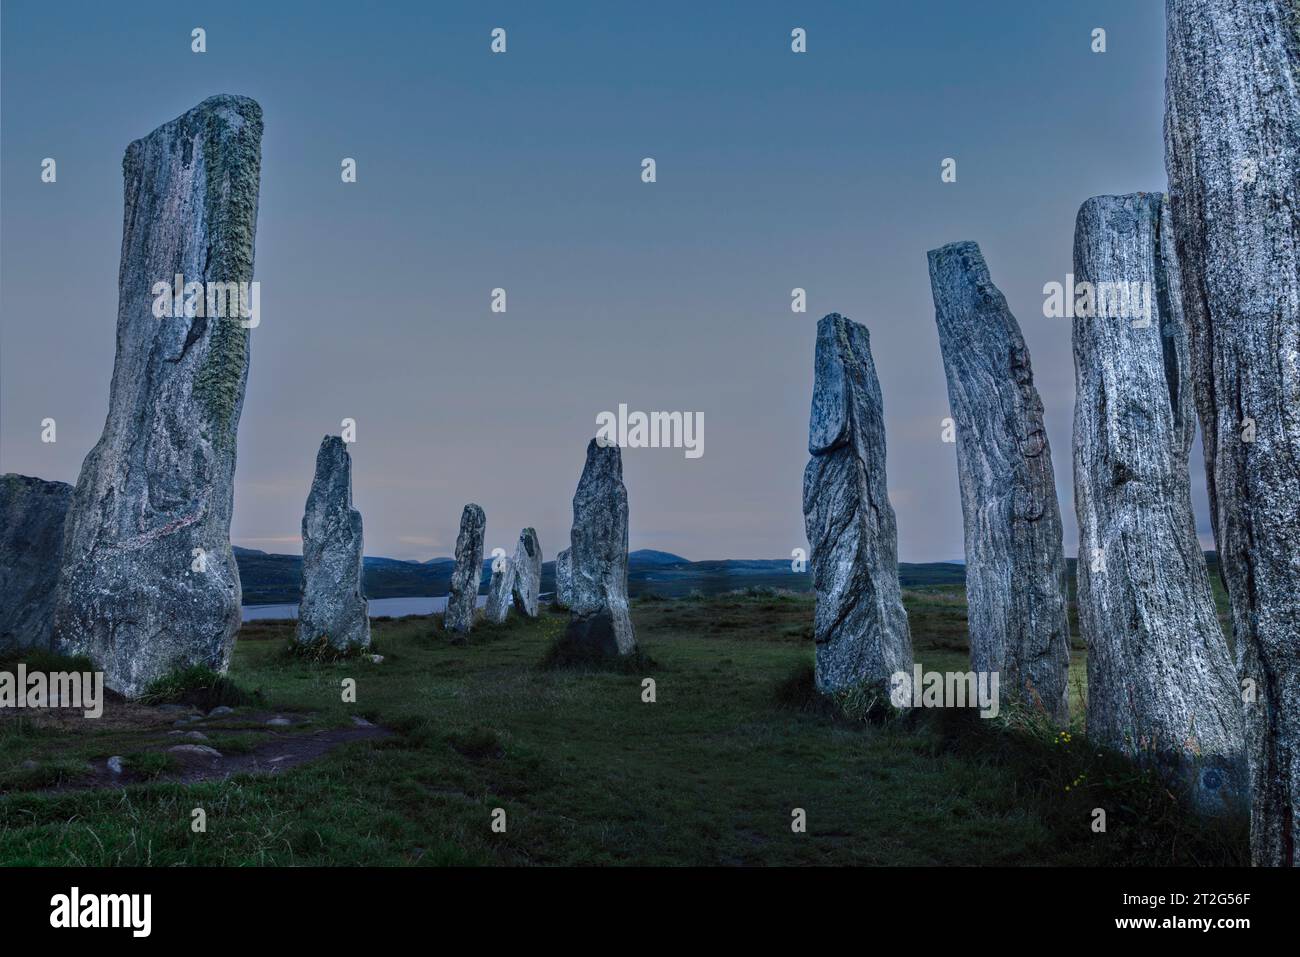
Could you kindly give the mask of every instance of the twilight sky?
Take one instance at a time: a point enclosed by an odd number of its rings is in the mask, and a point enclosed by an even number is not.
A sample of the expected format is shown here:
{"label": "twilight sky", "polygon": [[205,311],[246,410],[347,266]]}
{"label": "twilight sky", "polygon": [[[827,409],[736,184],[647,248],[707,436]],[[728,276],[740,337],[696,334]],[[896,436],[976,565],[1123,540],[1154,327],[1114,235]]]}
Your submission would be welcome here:
{"label": "twilight sky", "polygon": [[[318,443],[346,417],[357,419],[353,497],[364,518],[367,554],[420,559],[452,553],[462,505],[476,500],[488,514],[487,546],[512,548],[521,526],[535,525],[547,559],[567,543],[571,498],[599,412],[628,408],[703,413],[704,455],[688,459],[681,449],[624,449],[633,547],[665,548],[694,559],[786,556],[806,544],[800,508],[816,319],[835,310],[869,326],[886,408],[889,478],[903,561],[945,560],[963,555],[954,447],[939,440],[948,405],[924,254],[949,240],[977,240],[1023,329],[1045,406],[1070,555],[1076,552],[1070,453],[1073,395],[1070,319],[1044,319],[1042,287],[1070,271],[1074,214],[1089,195],[1162,189],[1163,5],[1155,0],[838,2],[652,3],[70,3],[5,0],[0,30],[0,469],[72,482],[103,427],[113,355],[122,213],[121,158],[126,145],[218,91],[255,97],[266,113],[256,268],[262,301],[240,434],[232,540],[248,547],[295,553]],[[1191,461],[1199,528],[1209,542],[1199,446]],[[791,288],[807,288],[808,313],[791,313]],[[507,29],[508,53],[489,52],[492,28]],[[792,28],[807,29],[808,53],[790,52]],[[358,182],[341,183],[341,158],[357,159]],[[507,289],[507,313],[489,311],[492,288]],[[1092,28],[1107,29],[1107,53],[1090,52]],[[41,183],[42,158],[57,159],[57,183]],[[207,53],[190,52],[192,28],[207,30]],[[658,182],[641,182],[641,158],[656,159]],[[943,158],[957,159],[957,183],[940,182]],[[44,417],[57,420],[57,443],[40,442]]]}

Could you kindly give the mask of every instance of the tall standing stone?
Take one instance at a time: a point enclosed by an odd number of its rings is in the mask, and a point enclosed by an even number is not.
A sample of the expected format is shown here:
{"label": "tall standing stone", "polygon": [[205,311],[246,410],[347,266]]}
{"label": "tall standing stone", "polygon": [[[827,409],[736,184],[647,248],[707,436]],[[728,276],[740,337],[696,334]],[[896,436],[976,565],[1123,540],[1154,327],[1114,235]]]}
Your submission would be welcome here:
{"label": "tall standing stone", "polygon": [[572,557],[570,548],[565,548],[557,554],[554,566],[555,582],[555,604],[562,609],[569,609],[572,603],[573,583]]}
{"label": "tall standing stone", "polygon": [[866,685],[883,694],[889,690],[893,676],[902,673],[911,681],[913,660],[908,620],[902,604],[897,562],[896,518],[887,494],[883,405],[866,327],[832,313],[818,323],[808,449],[812,457],[804,471],[803,510],[811,554],[813,586],[817,596],[814,629],[816,648],[815,681],[820,692],[832,692]]}
{"label": "tall standing stone", "polygon": [[1090,198],[1080,210],[1075,229],[1074,282],[1089,295],[1073,318],[1076,395],[1074,434],[1075,502],[1081,542],[1077,567],[1079,628],[1088,646],[1088,738],[1156,766],[1204,811],[1244,810],[1246,786],[1240,702],[1230,655],[1219,622],[1192,511],[1188,458],[1196,429],[1186,326],[1178,294],[1179,274],[1167,201],[1158,193]]}
{"label": "tall standing stone", "polygon": [[451,578],[447,606],[444,619],[444,627],[449,632],[462,634],[467,633],[472,629],[483,568],[483,542],[486,522],[484,510],[476,504],[470,503],[464,507],[458,535],[455,554],[456,564]]}
{"label": "tall standing stone", "polygon": [[484,610],[485,620],[495,624],[506,622],[512,604],[515,575],[515,565],[513,559],[508,556],[502,555],[492,560],[490,583]]}
{"label": "tall standing stone", "polygon": [[541,548],[534,528],[530,527],[521,531],[513,561],[514,573],[512,592],[515,607],[527,617],[534,618],[538,617],[538,609],[541,575],[543,560]]}
{"label": "tall standing stone", "polygon": [[323,640],[339,651],[368,647],[370,643],[368,604],[363,595],[363,538],[361,513],[352,506],[351,460],[343,439],[337,436],[325,436],[318,451],[315,473],[302,521],[303,552],[301,598],[297,627],[297,641],[303,645],[311,645]]}
{"label": "tall standing stone", "polygon": [[585,466],[573,500],[573,523],[571,533],[571,554],[573,581],[571,617],[565,636],[566,644],[592,657],[613,657],[633,654],[637,648],[629,611],[627,591],[628,545],[628,511],[627,494],[622,478],[621,449],[615,445],[602,446],[593,438],[587,448]]}
{"label": "tall standing stone", "polygon": [[951,410],[956,427],[956,447],[964,526],[970,645],[973,671],[999,674],[1000,694],[1041,710],[1061,724],[1068,719],[1069,630],[1066,603],[1066,568],[1062,546],[1062,528],[1042,402],[1034,385],[1029,353],[1017,322],[991,277],[977,244],[960,241],[929,252],[929,269]]}
{"label": "tall standing stone", "polygon": [[51,618],[55,589],[61,565],[65,520],[73,489],[69,484],[10,473],[0,476],[0,652],[28,648],[49,649],[51,642]]}
{"label": "tall standing stone", "polygon": [[1252,789],[1252,858],[1258,865],[1300,865],[1300,562],[1300,70],[1300,11],[1293,0],[1167,0],[1166,157],[1184,306],[1191,335],[1192,370],[1203,437],[1210,502],[1222,573],[1230,598]]}
{"label": "tall standing stone", "polygon": [[[105,673],[106,686],[128,696],[140,695],[153,680],[178,667],[199,665],[225,670],[240,622],[241,588],[229,537],[238,426],[248,371],[250,323],[229,306],[229,283],[251,283],[258,201],[262,115],[257,102],[241,96],[215,96],[128,147],[123,163],[125,206],[115,357],[107,418],[101,439],[84,461],[66,523],[63,567],[55,599],[54,638],[65,653],[88,655]],[[179,274],[183,283],[205,283],[201,294],[184,293],[175,304],[167,290]],[[155,302],[180,306],[173,318],[154,315]],[[219,318],[208,314],[213,301],[227,313]]]}

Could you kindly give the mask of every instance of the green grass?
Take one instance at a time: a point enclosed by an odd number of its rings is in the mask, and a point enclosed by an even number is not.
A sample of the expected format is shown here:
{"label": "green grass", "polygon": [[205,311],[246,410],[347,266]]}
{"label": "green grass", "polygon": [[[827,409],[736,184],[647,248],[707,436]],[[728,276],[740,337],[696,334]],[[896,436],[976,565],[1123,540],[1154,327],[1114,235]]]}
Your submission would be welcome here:
{"label": "green grass", "polygon": [[[236,687],[259,691],[265,708],[314,715],[313,728],[347,726],[357,714],[396,731],[390,739],[346,744],[318,761],[275,775],[185,786],[160,780],[120,790],[34,795],[0,775],[0,862],[11,864],[173,865],[490,864],[1058,864],[1241,864],[1247,861],[1244,823],[1200,820],[1129,763],[1088,748],[1078,727],[1066,738],[1013,714],[993,722],[940,710],[883,719],[834,715],[808,705],[812,599],[761,591],[702,599],[634,602],[638,642],[654,664],[648,671],[541,666],[567,621],[559,612],[476,629],[469,644],[452,645],[433,617],[376,622],[385,661],[308,661],[283,654],[292,625],[261,623],[241,633],[230,677]],[[906,593],[917,660],[928,670],[968,668],[962,590],[942,588]],[[0,722],[0,769],[33,759],[68,762],[96,753],[133,754],[122,727],[59,734],[31,726],[12,729]],[[1085,690],[1082,650],[1075,648],[1072,707]],[[189,826],[195,806],[207,811],[207,833],[194,835]],[[1092,833],[1091,810],[1107,808],[1108,832]],[[507,833],[490,830],[494,807],[507,811]],[[795,807],[807,812],[808,833],[790,831]],[[644,677],[655,680],[656,703],[642,703]],[[356,704],[343,702],[343,681],[356,680]]]}

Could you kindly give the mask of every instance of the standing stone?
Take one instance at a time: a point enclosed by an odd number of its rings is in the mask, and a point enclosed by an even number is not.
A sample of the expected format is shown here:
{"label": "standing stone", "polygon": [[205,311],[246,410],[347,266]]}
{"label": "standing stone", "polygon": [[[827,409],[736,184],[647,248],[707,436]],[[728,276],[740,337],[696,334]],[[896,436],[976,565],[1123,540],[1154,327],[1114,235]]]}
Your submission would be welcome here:
{"label": "standing stone", "polygon": [[554,567],[555,581],[555,604],[562,609],[569,609],[572,603],[573,583],[572,557],[571,549],[566,548],[557,554]]}
{"label": "standing stone", "polygon": [[315,475],[307,501],[302,524],[303,553],[301,599],[297,628],[297,641],[303,645],[312,645],[323,639],[338,651],[369,647],[370,641],[368,604],[363,595],[363,538],[361,513],[352,506],[351,460],[343,439],[337,436],[325,436],[318,452]]}
{"label": "standing stone", "polygon": [[51,644],[51,619],[55,589],[61,565],[65,520],[73,489],[69,484],[10,473],[0,476],[0,652],[31,648],[49,649]]}
{"label": "standing stone", "polygon": [[538,615],[538,605],[543,557],[535,529],[530,527],[522,530],[517,545],[517,549],[513,560],[514,578],[512,589],[514,605],[525,616],[535,619]]}
{"label": "standing stone", "polygon": [[1201,809],[1210,813],[1244,810],[1246,790],[1241,711],[1232,663],[1219,622],[1192,511],[1188,459],[1196,428],[1186,327],[1178,293],[1179,274],[1168,205],[1160,193],[1090,198],[1078,213],[1073,264],[1077,286],[1091,293],[1091,304],[1076,310],[1073,326],[1076,385],[1074,436],[1075,502],[1079,528],[1078,609],[1080,631],[1088,646],[1088,738],[1156,766]]}
{"label": "standing stone", "polygon": [[811,548],[812,579],[817,598],[814,627],[816,647],[815,681],[824,694],[866,685],[883,695],[899,673],[912,680],[913,658],[908,619],[902,604],[898,570],[895,514],[887,495],[883,406],[867,328],[838,314],[829,314],[818,323],[808,448],[811,457],[803,477],[803,508],[806,531]]}
{"label": "standing stone", "polygon": [[977,244],[960,241],[929,252],[929,269],[951,409],[956,427],[956,446],[964,526],[969,628],[972,670],[998,674],[1001,697],[1020,700],[1064,725],[1068,717],[1069,631],[1066,602],[1066,568],[1062,546],[1062,528],[1042,402],[1034,385],[1029,353],[1016,320],[992,279]]}
{"label": "standing stone", "polygon": [[512,604],[512,596],[515,577],[515,563],[509,556],[503,555],[493,559],[490,583],[484,611],[485,620],[498,625],[506,621]]}
{"label": "standing stone", "polygon": [[444,619],[444,628],[449,632],[461,634],[467,633],[472,629],[483,568],[483,543],[486,519],[483,509],[472,502],[464,507],[455,552],[456,564],[451,578],[447,606]]}
{"label": "standing stone", "polygon": [[[244,398],[250,334],[227,284],[252,282],[260,168],[261,108],[250,98],[223,95],[211,98],[127,148],[124,160],[125,208],[115,356],[107,419],[101,439],[84,461],[66,523],[63,566],[55,598],[54,633],[61,652],[87,655],[104,671],[106,686],[127,696],[138,696],[154,679],[185,665],[226,670],[240,621],[241,588],[229,537],[238,424]],[[203,283],[206,294],[157,295],[154,284],[171,285],[179,274],[182,284]],[[173,307],[174,318],[154,315],[155,300]],[[209,302],[224,311],[223,317],[210,316]]]}
{"label": "standing stone", "polygon": [[603,446],[593,439],[588,443],[585,466],[573,500],[573,524],[571,532],[571,554],[573,585],[570,622],[566,629],[565,643],[591,657],[610,657],[632,655],[637,648],[629,611],[627,592],[628,543],[628,513],[627,494],[622,478],[621,449],[615,445]]}
{"label": "standing stone", "polygon": [[1252,789],[1252,858],[1257,865],[1300,865],[1300,522],[1300,11],[1293,0],[1167,0],[1166,157],[1183,298],[1191,339],[1191,365],[1203,437],[1210,502],[1222,573],[1230,599]]}

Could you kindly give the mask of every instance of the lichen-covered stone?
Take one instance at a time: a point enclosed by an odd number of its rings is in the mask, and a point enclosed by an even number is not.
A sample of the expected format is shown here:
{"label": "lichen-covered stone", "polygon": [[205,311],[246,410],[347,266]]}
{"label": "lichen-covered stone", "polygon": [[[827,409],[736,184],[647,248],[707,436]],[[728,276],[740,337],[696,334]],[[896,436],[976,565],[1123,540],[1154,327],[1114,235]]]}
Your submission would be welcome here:
{"label": "lichen-covered stone", "polygon": [[104,434],[84,462],[67,519],[63,567],[55,598],[54,633],[61,652],[88,655],[105,673],[106,686],[128,696],[138,695],[155,679],[178,667],[199,665],[225,671],[240,622],[241,585],[229,538],[237,432],[247,374],[249,330],[238,316],[156,318],[154,286],[182,274],[186,283],[251,283],[260,173],[261,109],[251,98],[217,95],[128,147],[123,163],[125,206],[115,360]]}
{"label": "lichen-covered stone", "polygon": [[515,607],[527,617],[537,618],[543,556],[535,529],[529,527],[521,531],[513,561],[514,577],[512,585],[512,594]]}
{"label": "lichen-covered stone", "polygon": [[561,609],[569,609],[572,602],[573,579],[571,551],[568,547],[557,554],[554,567],[555,581],[555,604]]}
{"label": "lichen-covered stone", "polygon": [[627,494],[622,478],[621,450],[615,445],[603,446],[593,438],[588,445],[584,470],[573,499],[573,523],[571,533],[571,554],[573,585],[570,622],[563,639],[568,646],[592,657],[613,657],[632,655],[637,648],[629,611],[627,592],[628,542],[628,511]]}
{"label": "lichen-covered stone", "polygon": [[297,627],[297,642],[309,646],[323,640],[339,651],[368,647],[370,643],[368,604],[363,595],[363,538],[361,513],[352,506],[351,459],[343,440],[337,436],[325,436],[318,452],[315,473],[302,521],[302,591]]}
{"label": "lichen-covered stone", "polygon": [[51,643],[51,621],[55,589],[61,565],[65,520],[73,489],[65,483],[10,473],[0,476],[0,652],[32,648],[49,650]]}
{"label": "lichen-covered stone", "polygon": [[1257,865],[1300,865],[1300,477],[1300,10],[1294,0],[1167,0],[1166,159],[1183,299],[1191,340],[1191,362],[1206,459],[1207,481],[1222,573],[1230,599],[1252,789],[1252,858]]}
{"label": "lichen-covered stone", "polygon": [[[1196,429],[1186,330],[1178,289],[1179,279],[1168,206],[1159,192],[1090,198],[1078,212],[1073,267],[1077,284],[1096,291],[1094,315],[1076,313],[1073,324],[1076,389],[1074,444],[1075,501],[1080,540],[1077,570],[1079,628],[1088,648],[1088,738],[1157,768],[1206,813],[1241,812],[1247,807],[1241,709],[1232,661],[1220,626],[1192,511],[1188,457]],[[1128,297],[1142,309],[1120,309],[1119,289],[1150,292]]]}
{"label": "lichen-covered stone", "polygon": [[1042,403],[1034,384],[1029,354],[1018,324],[992,279],[977,244],[960,241],[929,252],[929,270],[952,415],[956,428],[956,447],[964,527],[971,663],[974,671],[999,674],[1000,697],[1019,700],[1063,724],[1068,718],[1069,629],[1066,606],[1066,568],[1062,547],[1062,527]]}
{"label": "lichen-covered stone", "polygon": [[810,456],[803,481],[803,510],[811,554],[812,579],[817,598],[814,627],[816,646],[815,681],[820,692],[832,692],[865,686],[883,697],[889,693],[893,676],[901,673],[911,680],[913,660],[908,621],[902,604],[897,562],[896,518],[887,494],[883,405],[866,327],[832,313],[818,323],[809,435]]}
{"label": "lichen-covered stone", "polygon": [[513,559],[508,556],[502,555],[492,560],[490,583],[484,609],[484,618],[489,622],[499,624],[507,620],[512,604],[515,567]]}
{"label": "lichen-covered stone", "polygon": [[484,510],[476,504],[470,503],[464,507],[458,535],[455,554],[456,564],[451,577],[447,606],[444,619],[444,628],[449,632],[461,634],[468,633],[473,626],[482,574],[483,544],[486,521]]}

